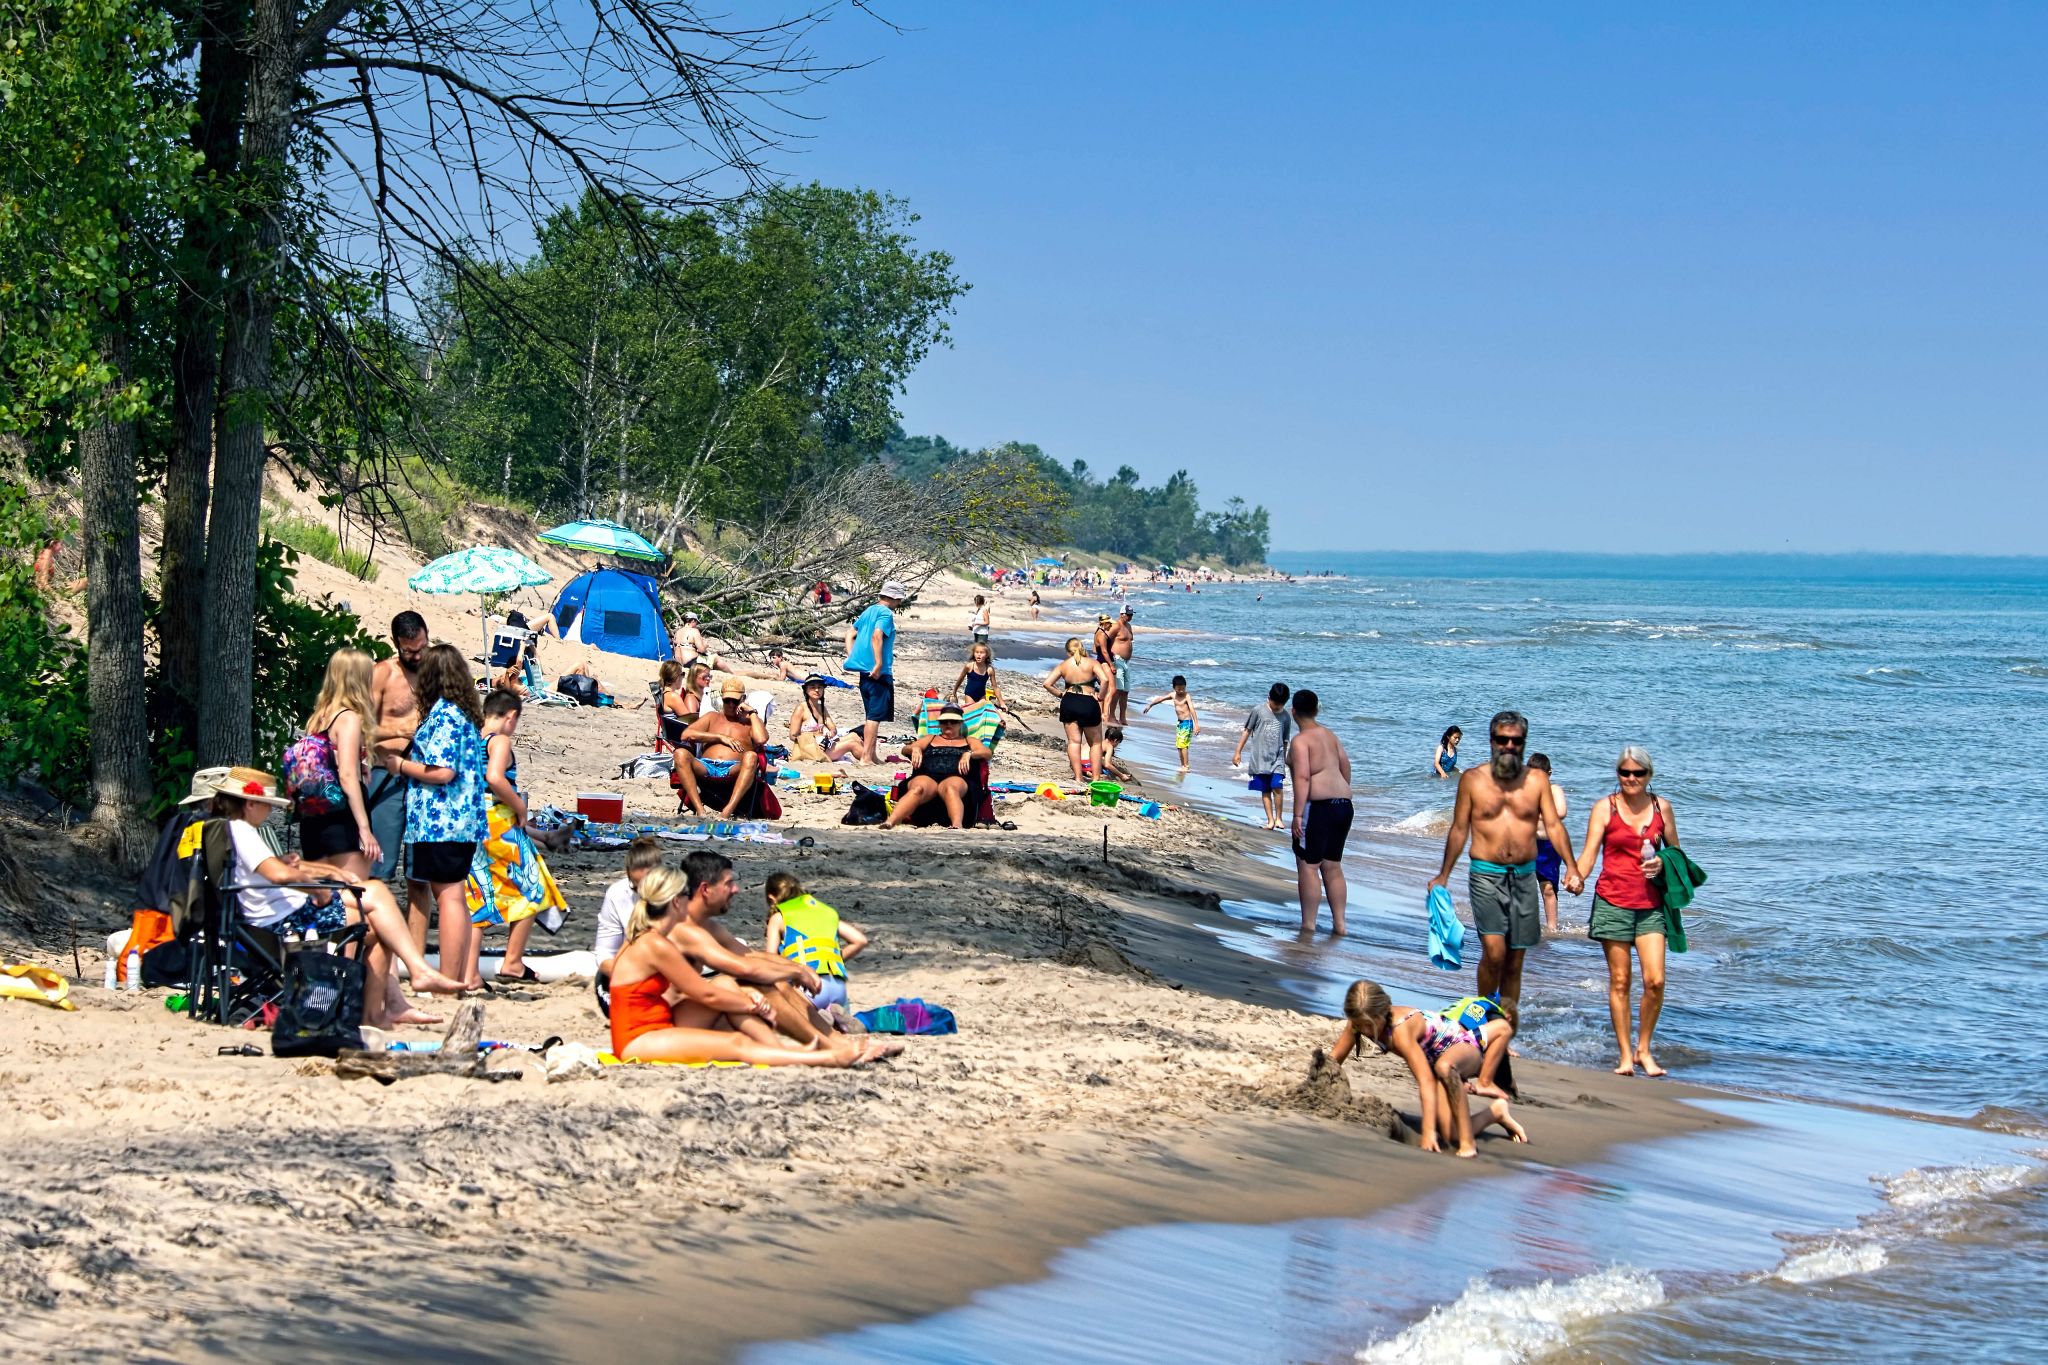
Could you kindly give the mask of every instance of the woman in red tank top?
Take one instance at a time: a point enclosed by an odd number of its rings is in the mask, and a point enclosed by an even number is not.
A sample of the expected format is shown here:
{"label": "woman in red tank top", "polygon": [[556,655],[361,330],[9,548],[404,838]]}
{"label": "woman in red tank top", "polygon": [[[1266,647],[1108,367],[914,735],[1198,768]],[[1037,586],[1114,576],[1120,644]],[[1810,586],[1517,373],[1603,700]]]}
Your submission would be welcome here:
{"label": "woman in red tank top", "polygon": [[[1667,924],[1662,897],[1660,848],[1680,846],[1671,803],[1648,790],[1654,768],[1646,749],[1629,745],[1616,763],[1619,791],[1594,803],[1576,868],[1582,877],[1590,877],[1597,859],[1600,865],[1589,935],[1602,944],[1608,968],[1610,1013],[1620,1054],[1615,1073],[1632,1076],[1638,1064],[1649,1077],[1667,1074],[1655,1060],[1650,1046],[1664,997]],[[1641,963],[1643,988],[1638,1027],[1631,1032],[1631,948]]]}

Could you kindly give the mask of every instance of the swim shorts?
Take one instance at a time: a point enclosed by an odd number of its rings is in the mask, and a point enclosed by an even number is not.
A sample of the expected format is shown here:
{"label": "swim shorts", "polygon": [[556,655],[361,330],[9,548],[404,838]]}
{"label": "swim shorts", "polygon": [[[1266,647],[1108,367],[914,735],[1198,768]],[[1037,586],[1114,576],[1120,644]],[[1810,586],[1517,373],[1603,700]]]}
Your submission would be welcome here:
{"label": "swim shorts", "polygon": [[820,987],[816,993],[803,992],[817,1010],[823,1011],[835,1004],[843,1008],[850,1008],[846,985],[846,978],[821,973],[819,977]]}
{"label": "swim shorts", "polygon": [[1194,734],[1193,721],[1181,720],[1176,723],[1176,747],[1181,750],[1186,750],[1190,748]]}
{"label": "swim shorts", "polygon": [[1562,861],[1553,844],[1546,838],[1538,838],[1535,874],[1539,880],[1556,888],[1559,882],[1562,868]]}
{"label": "swim shorts", "polygon": [[1297,861],[1314,864],[1341,860],[1353,817],[1352,802],[1347,798],[1312,799],[1308,804],[1302,839],[1292,845]]}
{"label": "swim shorts", "polygon": [[721,780],[731,777],[738,767],[738,760],[699,759],[708,776],[714,779]]}
{"label": "swim shorts", "polygon": [[1059,717],[1062,724],[1072,723],[1085,730],[1102,726],[1102,715],[1100,705],[1096,697],[1084,692],[1069,691],[1060,698]]}
{"label": "swim shorts", "polygon": [[1649,909],[1632,909],[1613,905],[1596,894],[1593,901],[1589,930],[1590,937],[1599,941],[1629,943],[1647,936],[1668,936],[1669,926],[1665,909],[1661,906]]}
{"label": "swim shorts", "polygon": [[886,675],[864,673],[859,675],[859,689],[866,721],[880,723],[895,721],[893,677]]}
{"label": "swim shorts", "polygon": [[409,872],[412,880],[442,885],[464,882],[468,878],[476,847],[475,841],[434,841],[409,844]]}
{"label": "swim shorts", "polygon": [[1249,776],[1247,785],[1249,790],[1262,793],[1277,791],[1284,785],[1285,775],[1281,771],[1271,773],[1254,773]]}
{"label": "swim shorts", "polygon": [[287,933],[303,935],[309,932],[330,935],[347,928],[347,910],[338,896],[330,899],[326,905],[317,905],[309,901],[284,918],[268,926],[269,931],[281,936]]}
{"label": "swim shorts", "polygon": [[1129,692],[1129,673],[1130,661],[1125,658],[1113,656],[1112,661],[1115,689],[1124,692]]}
{"label": "swim shorts", "polygon": [[381,766],[372,767],[365,789],[365,801],[373,835],[380,846],[380,859],[369,869],[369,875],[378,880],[388,880],[401,866],[405,829],[406,781]]}
{"label": "swim shorts", "polygon": [[1534,873],[1495,873],[1472,871],[1469,877],[1468,889],[1474,921],[1481,936],[1505,936],[1509,948],[1518,950],[1533,947],[1542,940],[1541,899]]}

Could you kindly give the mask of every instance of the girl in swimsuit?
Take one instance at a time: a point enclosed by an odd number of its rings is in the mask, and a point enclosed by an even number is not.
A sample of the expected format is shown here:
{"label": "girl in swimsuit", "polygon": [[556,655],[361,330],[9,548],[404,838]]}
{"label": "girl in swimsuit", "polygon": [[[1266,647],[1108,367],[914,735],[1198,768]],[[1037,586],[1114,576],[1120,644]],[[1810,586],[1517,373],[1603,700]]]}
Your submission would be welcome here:
{"label": "girl in swimsuit", "polygon": [[1453,777],[1457,771],[1457,751],[1462,738],[1462,730],[1456,726],[1451,726],[1441,735],[1439,747],[1433,762],[1433,773],[1437,778]]}
{"label": "girl in swimsuit", "polygon": [[659,666],[659,682],[660,693],[658,715],[660,743],[672,749],[680,745],[683,733],[695,713],[686,710],[688,704],[683,686],[685,671],[681,664],[673,660],[666,660]]}
{"label": "girl in swimsuit", "polygon": [[[625,1060],[693,1062],[733,1061],[759,1065],[852,1066],[894,1054],[880,1042],[856,1043],[850,1038],[842,1048],[802,1047],[782,1040],[769,1021],[773,1010],[761,993],[742,986],[726,986],[703,976],[668,936],[683,917],[688,880],[679,870],[663,867],[644,876],[627,930],[627,941],[614,963],[611,982],[612,1053]],[[672,1007],[667,1001],[671,991],[680,997]]]}
{"label": "girl in swimsuit", "polygon": [[1060,697],[1059,718],[1067,734],[1067,751],[1076,784],[1089,780],[1083,774],[1083,753],[1091,754],[1093,773],[1103,771],[1102,704],[1113,675],[1108,665],[1088,657],[1081,639],[1069,638],[1066,643],[1066,657],[1048,673],[1042,684],[1048,692]]}
{"label": "girl in swimsuit", "polygon": [[964,664],[949,693],[950,700],[959,701],[963,689],[969,702],[979,702],[992,695],[999,707],[1002,700],[994,679],[992,650],[986,642],[976,642],[971,646],[968,662]]}
{"label": "girl in swimsuit", "polygon": [[1528,1142],[1527,1132],[1513,1117],[1508,1098],[1498,1095],[1485,1098],[1484,1107],[1475,1116],[1465,1101],[1469,1081],[1478,1074],[1484,1055],[1505,1050],[1514,1030],[1507,1018],[1494,1018],[1475,1031],[1443,1016],[1414,1009],[1395,1009],[1382,987],[1362,979],[1349,986],[1344,1001],[1345,1022],[1328,1060],[1337,1066],[1368,1043],[1381,1052],[1392,1051],[1408,1063],[1419,1090],[1421,1147],[1424,1151],[1439,1152],[1443,1141],[1451,1141],[1459,1158],[1476,1156],[1475,1136],[1496,1123],[1516,1142]]}

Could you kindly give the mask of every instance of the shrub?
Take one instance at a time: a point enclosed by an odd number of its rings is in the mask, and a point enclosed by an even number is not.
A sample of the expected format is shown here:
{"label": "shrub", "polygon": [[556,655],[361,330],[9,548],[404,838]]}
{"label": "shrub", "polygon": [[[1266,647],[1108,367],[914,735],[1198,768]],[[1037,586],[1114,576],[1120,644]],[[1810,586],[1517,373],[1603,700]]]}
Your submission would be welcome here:
{"label": "shrub", "polygon": [[375,581],[379,570],[367,552],[345,548],[334,528],[287,513],[265,513],[262,519],[262,532],[267,537],[315,559],[340,568],[362,581]]}
{"label": "shrub", "polygon": [[55,794],[83,806],[90,792],[90,719],[83,646],[63,623],[53,620],[34,578],[33,557],[52,537],[54,526],[23,486],[0,479],[0,779],[30,773]]}

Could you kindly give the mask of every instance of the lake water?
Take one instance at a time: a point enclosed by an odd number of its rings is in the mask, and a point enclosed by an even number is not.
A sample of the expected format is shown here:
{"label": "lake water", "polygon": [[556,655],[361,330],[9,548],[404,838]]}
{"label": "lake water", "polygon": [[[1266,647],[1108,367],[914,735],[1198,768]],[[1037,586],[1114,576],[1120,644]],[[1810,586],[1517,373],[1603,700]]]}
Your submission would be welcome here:
{"label": "lake water", "polygon": [[[2048,561],[1414,556],[1279,557],[1289,571],[1337,574],[1288,586],[1133,591],[1139,622],[1177,632],[1143,637],[1133,688],[1144,699],[1184,672],[1205,711],[1188,798],[1257,815],[1224,764],[1242,716],[1274,680],[1312,689],[1351,753],[1358,793],[1350,940],[1297,942],[1292,906],[1234,905],[1233,945],[1269,960],[1309,1007],[1332,1014],[1347,980],[1370,975],[1404,998],[1436,1002],[1469,990],[1470,976],[1435,973],[1423,956],[1422,884],[1436,868],[1453,789],[1428,773],[1439,732],[1464,727],[1463,766],[1484,761],[1488,717],[1522,710],[1570,800],[1575,844],[1625,742],[1649,748],[1689,850],[1712,876],[1688,922],[1694,951],[1672,958],[1658,1058],[1688,1080],[1822,1102],[1741,1101],[1757,1128],[1619,1154],[1596,1170],[1531,1172],[1466,1185],[1372,1220],[1273,1227],[1131,1229],[1070,1253],[1043,1282],[988,1294],[953,1315],[760,1353],[762,1358],[1443,1359],[2018,1359],[2047,1327],[2048,1221],[2038,1159],[2048,1099],[2037,1020],[2048,931],[2029,861],[2047,837]],[[1590,896],[1564,902],[1566,931],[1528,955],[1519,1046],[1538,1057],[1603,1067],[1614,1060],[1600,951],[1583,933]],[[1835,1108],[1843,1100],[1962,1119],[1938,1125]]]}

